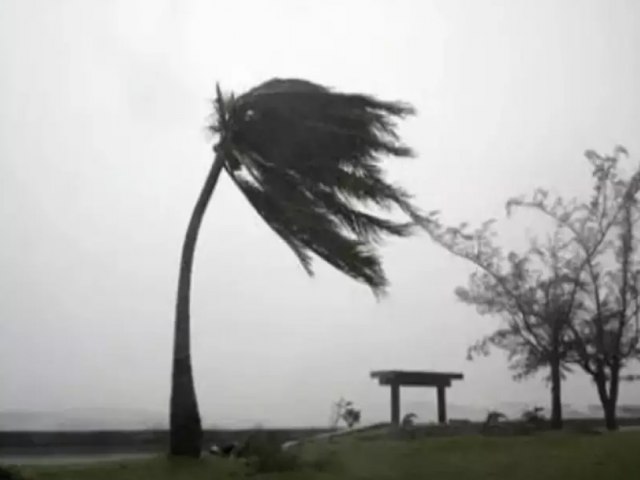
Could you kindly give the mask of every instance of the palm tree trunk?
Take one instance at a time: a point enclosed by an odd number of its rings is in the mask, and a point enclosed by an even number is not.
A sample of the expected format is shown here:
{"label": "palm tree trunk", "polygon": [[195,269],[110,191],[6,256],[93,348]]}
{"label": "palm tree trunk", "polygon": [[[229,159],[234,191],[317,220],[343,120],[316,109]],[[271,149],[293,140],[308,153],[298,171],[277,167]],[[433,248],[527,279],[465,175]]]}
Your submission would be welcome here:
{"label": "palm tree trunk", "polygon": [[176,456],[200,457],[202,448],[202,430],[192,372],[190,344],[190,302],[191,276],[195,249],[201,223],[224,163],[220,154],[216,156],[192,213],[183,244],[178,285],[175,322],[170,411],[170,454]]}

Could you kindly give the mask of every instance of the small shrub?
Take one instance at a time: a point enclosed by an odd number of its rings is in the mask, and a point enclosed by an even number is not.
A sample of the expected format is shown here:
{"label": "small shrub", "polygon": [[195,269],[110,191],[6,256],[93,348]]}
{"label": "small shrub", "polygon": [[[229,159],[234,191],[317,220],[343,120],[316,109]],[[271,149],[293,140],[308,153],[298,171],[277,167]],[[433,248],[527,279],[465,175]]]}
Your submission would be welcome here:
{"label": "small shrub", "polygon": [[544,429],[547,425],[547,420],[544,414],[544,407],[536,407],[524,411],[521,418],[523,423],[531,429],[537,430]]}
{"label": "small shrub", "polygon": [[485,420],[481,428],[481,433],[490,435],[497,434],[504,434],[506,433],[504,421],[507,420],[507,416],[503,413],[497,410],[493,410],[488,412]]}
{"label": "small shrub", "polygon": [[534,425],[537,425],[545,422],[546,418],[544,415],[544,407],[534,407],[534,408],[526,410],[522,413],[522,420],[527,423]]}
{"label": "small shrub", "polygon": [[488,411],[484,424],[486,426],[492,426],[496,425],[505,420],[507,420],[507,416],[501,412],[496,410]]}
{"label": "small shrub", "polygon": [[262,473],[286,472],[296,470],[301,466],[298,457],[294,454],[288,451],[283,450],[280,440],[272,434],[262,431],[256,431],[251,434],[242,447],[238,455],[247,459],[248,465],[251,472],[255,474]]}
{"label": "small shrub", "polygon": [[405,415],[404,415],[402,420],[401,423],[401,427],[404,429],[410,429],[414,427],[417,416],[415,413],[409,413]]}
{"label": "small shrub", "polygon": [[353,402],[341,398],[340,400],[334,403],[331,423],[334,428],[337,427],[341,420],[348,428],[352,428],[361,422],[361,410],[356,409]]}
{"label": "small shrub", "polygon": [[347,425],[349,429],[360,423],[361,417],[361,411],[356,409],[349,405],[344,411],[342,415],[343,420]]}

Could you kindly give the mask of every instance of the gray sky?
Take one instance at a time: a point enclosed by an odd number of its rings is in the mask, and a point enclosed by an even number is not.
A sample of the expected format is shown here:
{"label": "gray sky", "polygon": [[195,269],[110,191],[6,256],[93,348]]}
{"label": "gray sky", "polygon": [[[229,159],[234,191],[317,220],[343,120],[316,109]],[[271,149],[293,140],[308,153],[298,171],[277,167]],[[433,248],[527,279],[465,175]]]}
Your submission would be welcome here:
{"label": "gray sky", "polygon": [[[504,200],[542,185],[572,195],[588,188],[588,169],[582,154],[587,147],[609,152],[617,143],[627,146],[635,160],[640,154],[640,3],[633,0],[447,1],[55,1],[3,0],[0,4],[0,368],[0,409],[53,410],[67,408],[139,408],[166,412],[168,401],[172,322],[180,245],[190,210],[212,159],[205,128],[216,81],[238,93],[271,77],[302,77],[348,91],[360,91],[413,103],[420,114],[402,125],[402,135],[418,151],[417,159],[389,164],[390,175],[411,189],[425,210],[441,209],[452,222],[502,217]],[[452,403],[488,406],[507,400],[547,404],[548,393],[540,380],[512,383],[502,353],[469,364],[465,359],[466,347],[497,323],[454,300],[453,288],[465,283],[471,268],[421,237],[391,242],[385,249],[385,263],[392,285],[389,297],[378,304],[368,290],[317,262],[317,278],[308,279],[289,250],[260,220],[226,178],[222,178],[205,220],[196,257],[192,312],[196,384],[205,423],[257,420],[276,423],[326,423],[331,402],[344,394],[367,411],[386,410],[387,393],[367,377],[371,369],[398,368],[461,370],[467,378],[449,391]],[[581,375],[566,385],[563,399],[570,404],[598,403],[593,386]],[[518,245],[523,227],[503,227],[505,245]],[[624,386],[621,403],[640,398],[640,386]],[[405,401],[432,400],[436,392],[410,391]]]}

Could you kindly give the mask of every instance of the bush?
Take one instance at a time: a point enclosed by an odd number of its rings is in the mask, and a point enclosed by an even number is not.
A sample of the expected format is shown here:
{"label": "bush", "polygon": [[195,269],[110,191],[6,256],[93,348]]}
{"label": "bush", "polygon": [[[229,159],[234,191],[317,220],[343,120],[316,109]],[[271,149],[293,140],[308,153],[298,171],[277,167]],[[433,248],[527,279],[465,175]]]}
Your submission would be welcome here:
{"label": "bush", "polygon": [[297,456],[288,451],[284,451],[279,438],[267,432],[261,431],[256,431],[251,433],[249,437],[241,448],[239,455],[247,459],[250,470],[253,474],[262,473],[285,472],[298,469],[301,465]]}
{"label": "bush", "polygon": [[270,432],[259,430],[251,433],[247,439],[238,450],[237,456],[245,459],[250,475],[269,473],[280,473],[296,471],[305,471],[324,472],[337,469],[338,459],[335,452],[320,450],[303,459],[292,450],[283,450],[282,445],[282,438]]}
{"label": "bush", "polygon": [[545,409],[542,407],[534,407],[534,408],[526,410],[523,412],[521,417],[523,422],[535,427],[541,427],[545,425],[547,421],[543,413]]}

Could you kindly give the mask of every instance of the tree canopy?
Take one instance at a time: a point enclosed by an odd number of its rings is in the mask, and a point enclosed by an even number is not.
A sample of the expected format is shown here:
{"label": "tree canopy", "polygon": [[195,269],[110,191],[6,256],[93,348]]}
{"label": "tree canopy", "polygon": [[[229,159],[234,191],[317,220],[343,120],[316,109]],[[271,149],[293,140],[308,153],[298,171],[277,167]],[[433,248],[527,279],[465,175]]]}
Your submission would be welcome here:
{"label": "tree canopy", "polygon": [[530,198],[522,197],[511,199],[508,206],[533,209],[554,220],[572,248],[579,267],[573,274],[575,282],[581,286],[576,299],[575,319],[570,323],[573,347],[571,361],[579,366],[594,379],[606,416],[607,424],[611,429],[616,427],[615,413],[620,381],[628,378],[620,373],[634,360],[639,359],[640,319],[640,300],[638,296],[640,285],[640,241],[637,234],[640,212],[637,199],[640,188],[640,166],[625,173],[620,167],[620,160],[629,156],[624,147],[617,147],[611,155],[601,155],[591,150],[584,154],[592,167],[593,189],[588,201],[568,200],[542,189],[537,190]]}
{"label": "tree canopy", "polygon": [[615,407],[621,380],[633,380],[637,377],[620,373],[632,362],[640,357],[640,299],[640,241],[636,232],[640,218],[637,196],[640,189],[640,166],[625,174],[620,167],[620,160],[628,154],[623,147],[617,147],[611,156],[588,151],[585,156],[592,166],[593,192],[587,200],[567,199],[538,188],[530,197],[522,196],[509,199],[506,205],[508,214],[518,207],[540,212],[554,221],[553,232],[544,243],[534,237],[528,250],[522,254],[511,252],[505,254],[497,244],[492,219],[471,232],[466,223],[454,228],[443,225],[437,212],[431,212],[424,226],[436,242],[455,255],[471,262],[479,268],[470,277],[468,286],[456,288],[456,296],[464,302],[475,306],[479,313],[499,316],[503,321],[498,329],[469,348],[470,355],[487,354],[492,346],[507,351],[516,378],[526,378],[544,366],[551,366],[552,384],[559,387],[558,366],[565,372],[573,365],[577,365],[594,378],[607,418],[607,426],[615,429]]}
{"label": "tree canopy", "polygon": [[[396,120],[415,113],[410,105],[400,102],[385,102],[366,95],[337,93],[323,86],[297,79],[272,79],[237,97],[223,95],[219,88],[215,103],[216,119],[210,129],[220,137],[215,151],[225,159],[224,167],[234,182],[261,217],[295,253],[308,274],[312,274],[312,253],[351,277],[368,285],[377,294],[383,293],[388,284],[376,246],[385,235],[406,236],[413,233],[415,224],[423,218],[406,190],[387,181],[380,163],[384,156],[407,157],[412,155],[411,149],[401,143],[396,132]],[[399,209],[407,215],[407,221],[400,222],[371,212],[371,207],[381,210]]]}

